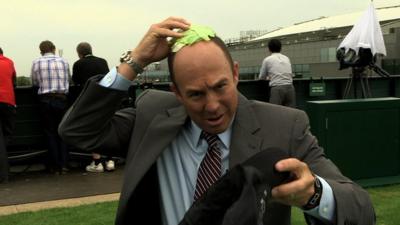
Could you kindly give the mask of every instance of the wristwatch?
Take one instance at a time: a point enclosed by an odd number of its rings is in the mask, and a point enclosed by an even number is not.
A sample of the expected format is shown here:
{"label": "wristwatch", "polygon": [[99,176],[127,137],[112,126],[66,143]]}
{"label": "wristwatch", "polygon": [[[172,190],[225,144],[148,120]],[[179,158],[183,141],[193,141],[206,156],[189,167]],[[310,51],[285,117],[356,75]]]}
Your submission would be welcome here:
{"label": "wristwatch", "polygon": [[144,70],[141,65],[140,65],[133,59],[132,59],[131,55],[131,51],[126,51],[121,55],[120,60],[121,63],[127,63],[137,75],[141,74]]}
{"label": "wristwatch", "polygon": [[311,196],[306,205],[302,206],[302,209],[305,210],[309,210],[314,208],[318,206],[319,206],[320,201],[322,196],[322,185],[318,177],[315,177],[314,183],[314,187],[315,193]]}

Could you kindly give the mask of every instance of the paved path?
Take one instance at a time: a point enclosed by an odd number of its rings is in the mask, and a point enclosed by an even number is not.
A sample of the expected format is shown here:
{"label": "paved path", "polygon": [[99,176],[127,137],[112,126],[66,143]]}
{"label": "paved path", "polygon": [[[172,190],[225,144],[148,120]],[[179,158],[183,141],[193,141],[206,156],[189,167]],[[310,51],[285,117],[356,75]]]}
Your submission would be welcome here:
{"label": "paved path", "polygon": [[76,168],[64,175],[58,175],[46,173],[42,170],[36,171],[31,171],[15,174],[7,184],[0,184],[0,215],[15,213],[26,211],[38,210],[47,208],[73,206],[98,202],[117,200],[122,185],[123,167],[119,166],[116,171],[112,172],[96,173],[87,173],[81,168]]}

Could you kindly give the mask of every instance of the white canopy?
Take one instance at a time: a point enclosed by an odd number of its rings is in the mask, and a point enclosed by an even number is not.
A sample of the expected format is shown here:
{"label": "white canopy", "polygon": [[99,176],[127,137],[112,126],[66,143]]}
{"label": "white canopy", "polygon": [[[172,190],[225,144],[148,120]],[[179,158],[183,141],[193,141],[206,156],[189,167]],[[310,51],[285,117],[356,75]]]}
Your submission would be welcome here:
{"label": "white canopy", "polygon": [[338,49],[345,48],[346,52],[350,49],[353,49],[358,55],[359,48],[370,48],[373,55],[380,54],[386,55],[386,50],[381,29],[376,13],[373,3],[372,2],[367,10],[360,19],[353,27],[352,29],[345,38],[339,46]]}

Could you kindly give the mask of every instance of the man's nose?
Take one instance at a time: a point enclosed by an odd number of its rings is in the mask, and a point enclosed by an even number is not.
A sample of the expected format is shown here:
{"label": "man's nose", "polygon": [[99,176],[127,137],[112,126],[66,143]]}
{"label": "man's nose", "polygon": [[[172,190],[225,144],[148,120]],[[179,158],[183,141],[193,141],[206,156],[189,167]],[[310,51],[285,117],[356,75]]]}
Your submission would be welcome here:
{"label": "man's nose", "polygon": [[209,94],[207,97],[207,101],[205,109],[206,109],[206,111],[210,113],[214,113],[218,110],[219,106],[220,105],[218,96],[217,96],[214,94]]}

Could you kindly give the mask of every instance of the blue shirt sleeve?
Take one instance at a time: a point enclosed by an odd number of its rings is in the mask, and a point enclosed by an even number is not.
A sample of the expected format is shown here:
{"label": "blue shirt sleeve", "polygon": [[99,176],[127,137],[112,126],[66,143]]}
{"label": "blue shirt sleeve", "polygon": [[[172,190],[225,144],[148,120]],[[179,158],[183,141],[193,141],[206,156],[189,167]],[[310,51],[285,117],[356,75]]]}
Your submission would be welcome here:
{"label": "blue shirt sleeve", "polygon": [[311,216],[315,217],[324,221],[328,221],[332,222],[334,220],[336,204],[331,186],[322,178],[318,176],[316,177],[320,180],[322,187],[322,194],[319,206],[316,207],[310,210],[303,211]]}
{"label": "blue shirt sleeve", "polygon": [[117,72],[117,67],[113,67],[103,78],[99,83],[102,86],[118,90],[127,91],[131,85],[131,81],[127,79]]}

